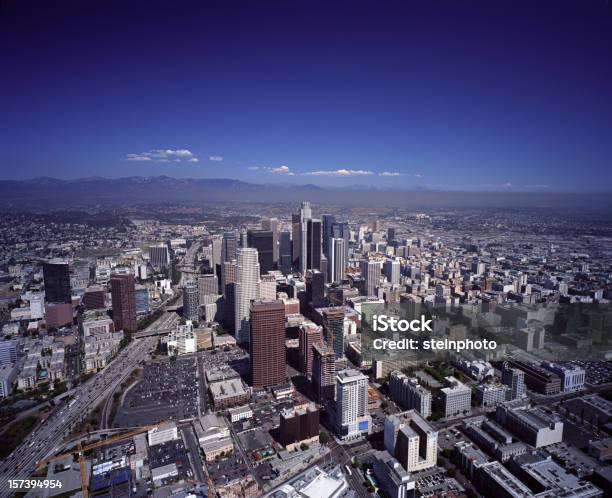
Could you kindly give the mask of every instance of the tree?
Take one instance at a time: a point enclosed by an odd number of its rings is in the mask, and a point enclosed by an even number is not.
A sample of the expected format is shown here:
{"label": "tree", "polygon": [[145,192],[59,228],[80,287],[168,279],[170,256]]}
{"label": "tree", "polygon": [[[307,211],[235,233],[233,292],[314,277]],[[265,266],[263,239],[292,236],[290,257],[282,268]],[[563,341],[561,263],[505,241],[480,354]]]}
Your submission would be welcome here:
{"label": "tree", "polygon": [[319,435],[319,442],[324,445],[325,445],[329,442],[330,438],[328,433],[324,431],[321,431]]}
{"label": "tree", "polygon": [[300,449],[303,451],[305,451],[309,449],[308,443],[307,445],[305,442],[302,442],[300,446]]}

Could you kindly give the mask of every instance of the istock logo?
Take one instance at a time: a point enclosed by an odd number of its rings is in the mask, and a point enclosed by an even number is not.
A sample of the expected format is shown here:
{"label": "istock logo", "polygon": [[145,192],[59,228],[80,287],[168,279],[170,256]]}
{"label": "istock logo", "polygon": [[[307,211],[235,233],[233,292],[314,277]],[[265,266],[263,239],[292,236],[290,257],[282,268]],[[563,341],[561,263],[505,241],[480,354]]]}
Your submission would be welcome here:
{"label": "istock logo", "polygon": [[390,317],[386,315],[373,315],[373,330],[376,331],[385,332],[389,330],[395,332],[399,331],[403,332],[407,331],[420,332],[434,332],[431,325],[433,321],[432,319],[427,319],[425,315],[421,315],[420,319],[409,320],[403,319],[399,319],[395,317]]}

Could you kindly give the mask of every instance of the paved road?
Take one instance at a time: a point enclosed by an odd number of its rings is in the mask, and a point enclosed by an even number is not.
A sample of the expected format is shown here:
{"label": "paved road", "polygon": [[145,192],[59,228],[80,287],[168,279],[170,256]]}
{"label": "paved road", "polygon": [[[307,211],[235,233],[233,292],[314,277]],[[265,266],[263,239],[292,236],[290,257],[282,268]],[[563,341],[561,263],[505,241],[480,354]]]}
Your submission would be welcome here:
{"label": "paved road", "polygon": [[205,474],[204,469],[200,455],[200,451],[199,444],[191,426],[183,426],[181,429],[183,440],[189,452],[189,458],[196,478],[198,483],[205,484],[207,483],[207,478]]}
{"label": "paved road", "polygon": [[86,418],[96,406],[104,400],[136,365],[144,359],[157,342],[157,338],[151,337],[144,339],[137,339],[127,345],[105,369],[75,388],[71,399],[54,410],[52,414],[39,425],[10,455],[0,462],[0,496],[9,496],[8,479],[23,479],[28,477],[34,472],[37,462],[54,453],[56,448],[61,445],[64,438]]}

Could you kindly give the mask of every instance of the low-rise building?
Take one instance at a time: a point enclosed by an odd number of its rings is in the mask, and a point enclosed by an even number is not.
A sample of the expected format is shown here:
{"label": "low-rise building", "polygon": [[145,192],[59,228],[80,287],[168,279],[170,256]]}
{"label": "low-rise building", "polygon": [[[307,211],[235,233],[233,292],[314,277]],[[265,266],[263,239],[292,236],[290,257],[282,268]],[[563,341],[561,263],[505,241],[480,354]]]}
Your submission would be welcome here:
{"label": "low-rise building", "polygon": [[239,378],[233,378],[223,381],[213,383],[209,385],[209,391],[213,400],[213,403],[215,410],[221,410],[245,404],[249,402],[251,397],[250,388]]}

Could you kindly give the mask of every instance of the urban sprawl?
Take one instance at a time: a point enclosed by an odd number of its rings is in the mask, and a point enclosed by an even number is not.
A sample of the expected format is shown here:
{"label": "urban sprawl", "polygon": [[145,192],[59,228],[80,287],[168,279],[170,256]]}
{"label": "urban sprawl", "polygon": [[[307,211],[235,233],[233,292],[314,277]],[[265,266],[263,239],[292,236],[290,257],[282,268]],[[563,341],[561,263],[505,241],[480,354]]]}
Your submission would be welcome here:
{"label": "urban sprawl", "polygon": [[[182,497],[365,498],[452,497],[585,498],[606,496],[612,484],[612,362],[612,313],[594,314],[585,321],[550,322],[547,306],[606,305],[612,296],[612,222],[594,215],[527,209],[432,209],[366,208],[269,202],[207,206],[171,205],[40,213],[5,213],[0,220],[0,458],[0,496]],[[362,308],[369,305],[485,306],[489,321],[510,330],[498,346],[449,351],[438,361],[424,361],[409,355],[370,357],[362,351]],[[433,344],[468,343],[466,326],[435,321],[426,330]],[[570,356],[573,351],[598,349],[600,358]]]}

